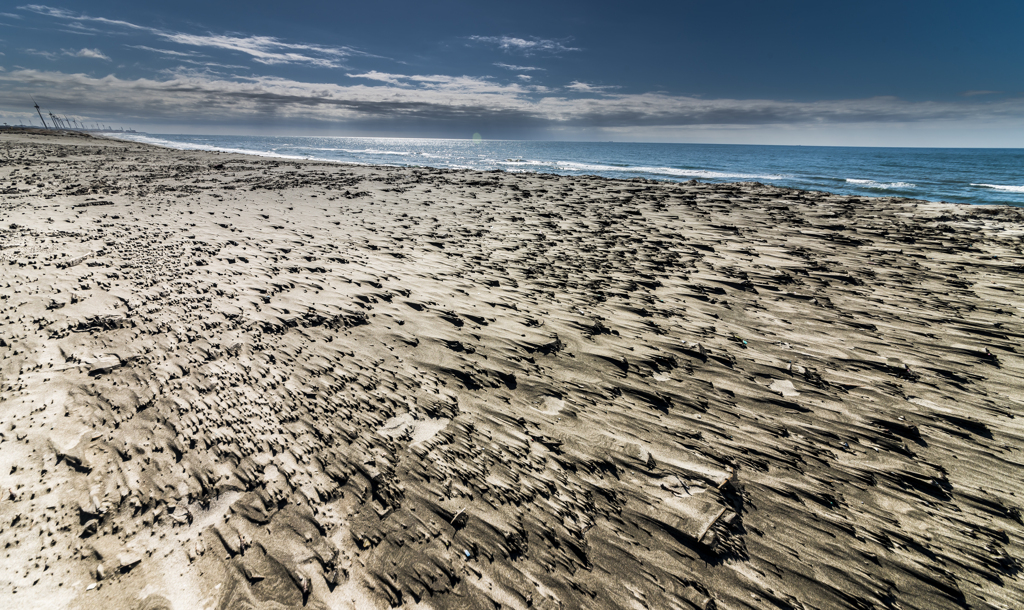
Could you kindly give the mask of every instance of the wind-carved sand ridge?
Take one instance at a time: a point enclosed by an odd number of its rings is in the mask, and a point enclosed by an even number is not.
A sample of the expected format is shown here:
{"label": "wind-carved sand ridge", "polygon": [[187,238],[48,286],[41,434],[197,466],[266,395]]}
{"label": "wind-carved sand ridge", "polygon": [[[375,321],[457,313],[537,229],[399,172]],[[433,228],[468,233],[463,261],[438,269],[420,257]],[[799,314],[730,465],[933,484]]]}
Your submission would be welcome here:
{"label": "wind-carved sand ridge", "polygon": [[0,417],[0,605],[6,608],[589,608],[1021,608],[1021,461],[1022,211],[809,193],[756,184],[678,184],[521,174],[359,167],[171,150],[83,137],[4,135],[0,141],[0,354],[3,358]]}

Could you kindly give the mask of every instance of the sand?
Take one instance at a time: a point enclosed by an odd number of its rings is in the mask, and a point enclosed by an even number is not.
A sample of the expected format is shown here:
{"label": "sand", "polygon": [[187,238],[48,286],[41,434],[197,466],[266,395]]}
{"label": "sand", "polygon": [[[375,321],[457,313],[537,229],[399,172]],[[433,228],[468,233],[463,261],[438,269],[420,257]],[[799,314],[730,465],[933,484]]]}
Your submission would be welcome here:
{"label": "sand", "polygon": [[1024,443],[1021,421],[1024,215],[1021,210],[803,192],[753,183],[715,184],[343,165],[164,149],[90,137],[8,132],[0,135],[0,607],[37,609],[526,608],[1014,608],[1024,604],[1020,571]]}

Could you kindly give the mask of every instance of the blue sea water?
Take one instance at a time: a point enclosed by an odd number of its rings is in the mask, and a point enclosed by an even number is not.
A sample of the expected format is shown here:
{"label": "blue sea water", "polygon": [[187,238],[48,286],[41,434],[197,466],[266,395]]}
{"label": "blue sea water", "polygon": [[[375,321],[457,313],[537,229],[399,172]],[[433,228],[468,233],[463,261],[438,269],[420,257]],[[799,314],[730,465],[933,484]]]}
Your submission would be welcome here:
{"label": "blue sea water", "polygon": [[355,164],[456,168],[579,175],[592,174],[616,178],[640,177],[676,181],[695,179],[707,182],[755,181],[780,186],[862,196],[893,196],[960,203],[1024,205],[1024,149],[897,148],[569,142],[380,138],[126,134],[115,137],[182,149],[218,150],[294,159],[313,159]]}

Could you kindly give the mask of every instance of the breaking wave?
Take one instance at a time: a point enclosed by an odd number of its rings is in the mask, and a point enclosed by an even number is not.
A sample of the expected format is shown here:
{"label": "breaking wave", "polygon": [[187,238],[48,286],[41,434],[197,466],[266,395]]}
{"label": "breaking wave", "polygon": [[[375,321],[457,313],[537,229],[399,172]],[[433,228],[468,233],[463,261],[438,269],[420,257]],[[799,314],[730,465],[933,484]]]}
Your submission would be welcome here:
{"label": "breaking wave", "polygon": [[1020,193],[1024,193],[1024,186],[1001,185],[989,184],[978,184],[972,183],[971,186],[977,186],[984,187],[1006,192]]}
{"label": "breaking wave", "polygon": [[867,188],[886,190],[893,189],[908,189],[917,188],[917,185],[909,182],[898,182],[884,183],[870,180],[846,178],[846,182]]}

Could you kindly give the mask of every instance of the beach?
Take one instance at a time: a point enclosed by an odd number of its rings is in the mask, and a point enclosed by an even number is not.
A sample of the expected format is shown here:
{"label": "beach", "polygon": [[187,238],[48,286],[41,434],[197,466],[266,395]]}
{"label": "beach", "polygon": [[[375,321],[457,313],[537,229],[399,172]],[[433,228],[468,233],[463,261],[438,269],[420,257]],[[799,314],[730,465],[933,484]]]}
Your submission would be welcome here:
{"label": "beach", "polygon": [[0,134],[0,601],[4,608],[208,609],[255,608],[903,608],[1015,608],[1024,604],[1020,573],[1024,453],[1021,340],[1024,335],[1024,210],[830,194],[746,182],[718,184],[445,169],[360,166],[170,149],[81,135],[10,131]]}

